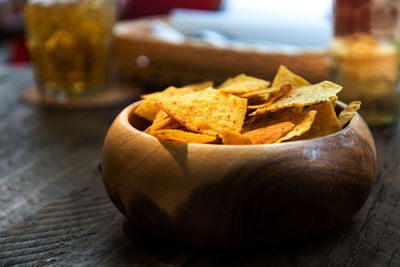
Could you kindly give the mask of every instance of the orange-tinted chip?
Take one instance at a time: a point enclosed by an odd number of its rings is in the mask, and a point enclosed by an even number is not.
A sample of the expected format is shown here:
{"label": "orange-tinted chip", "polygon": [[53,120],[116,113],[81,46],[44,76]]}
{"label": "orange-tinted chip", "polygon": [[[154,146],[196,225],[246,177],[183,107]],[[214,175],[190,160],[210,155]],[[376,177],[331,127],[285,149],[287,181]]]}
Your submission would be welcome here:
{"label": "orange-tinted chip", "polygon": [[222,140],[223,144],[228,145],[249,145],[253,144],[252,140],[247,136],[241,134],[237,132],[229,130],[224,130],[222,133]]}
{"label": "orange-tinted chip", "polygon": [[217,137],[208,135],[184,131],[183,130],[169,129],[165,129],[161,130],[153,131],[152,134],[154,136],[161,141],[171,141],[187,143],[212,143],[217,141]]}
{"label": "orange-tinted chip", "polygon": [[180,127],[180,125],[177,121],[170,117],[168,117],[166,118],[158,121],[154,121],[153,124],[146,129],[145,132],[151,134],[155,131],[162,129],[175,129]]}
{"label": "orange-tinted chip", "polygon": [[286,122],[282,122],[253,130],[245,133],[244,136],[246,136],[250,138],[254,144],[271,144],[275,142],[281,138],[295,127],[295,126],[296,125],[291,122],[287,121]]}

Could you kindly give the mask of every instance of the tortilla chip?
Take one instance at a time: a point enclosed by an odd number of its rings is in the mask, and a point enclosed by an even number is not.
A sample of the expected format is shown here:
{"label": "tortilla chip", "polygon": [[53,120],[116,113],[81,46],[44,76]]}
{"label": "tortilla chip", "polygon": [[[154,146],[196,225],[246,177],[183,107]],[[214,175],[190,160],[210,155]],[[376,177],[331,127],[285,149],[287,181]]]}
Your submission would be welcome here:
{"label": "tortilla chip", "polygon": [[153,121],[159,110],[154,104],[154,101],[152,100],[144,100],[134,111],[135,114],[146,119],[150,121]]}
{"label": "tortilla chip", "polygon": [[153,122],[153,124],[162,120],[168,117],[169,117],[167,113],[166,113],[162,110],[159,109],[159,110],[155,116]]}
{"label": "tortilla chip", "polygon": [[296,125],[300,124],[304,119],[308,113],[303,112],[302,109],[292,108],[288,109],[284,109],[274,112],[269,112],[258,116],[252,117],[248,120],[247,120],[243,126],[242,133],[244,133],[261,128],[280,123],[285,122],[290,122]]}
{"label": "tortilla chip", "polygon": [[251,131],[246,132],[243,136],[245,136],[249,137],[254,144],[270,144],[275,142],[294,128],[295,126],[296,125],[291,122],[287,121],[286,122],[282,122],[253,130]]}
{"label": "tortilla chip", "polygon": [[311,127],[315,118],[317,111],[313,110],[309,112],[308,112],[306,116],[302,122],[294,127],[294,129],[288,133],[283,137],[276,141],[275,143],[278,143],[292,139],[294,137],[300,136],[309,130]]}
{"label": "tortilla chip", "polygon": [[183,87],[182,88],[190,89],[195,92],[198,91],[200,91],[208,88],[213,87],[214,83],[213,81],[206,81],[204,82],[198,83],[186,85]]}
{"label": "tortilla chip", "polygon": [[217,138],[214,136],[207,135],[189,132],[181,130],[171,129],[161,129],[163,130],[159,130],[152,132],[153,137],[154,136],[161,141],[171,141],[187,143],[209,143],[217,141]]}
{"label": "tortilla chip", "polygon": [[302,107],[323,102],[330,100],[333,97],[342,89],[342,87],[334,83],[328,81],[324,81],[314,85],[305,86],[294,88],[286,95],[282,97],[267,107],[265,108],[259,109],[248,115],[252,116],[262,114],[269,111],[276,111],[280,109],[291,107]]}
{"label": "tortilla chip", "polygon": [[144,118],[150,121],[153,121],[160,110],[159,108],[154,105],[155,101],[161,99],[165,97],[169,97],[179,95],[183,95],[188,94],[193,92],[193,90],[186,88],[177,88],[173,86],[171,86],[161,92],[152,93],[150,94],[140,96],[145,99],[142,104],[137,107],[134,112],[135,114]]}
{"label": "tortilla chip", "polygon": [[249,145],[253,144],[252,140],[247,136],[241,134],[237,132],[229,130],[224,130],[222,134],[222,140],[223,144],[228,145]]}
{"label": "tortilla chip", "polygon": [[290,87],[291,89],[291,85],[287,83],[285,83],[274,87],[268,88],[257,91],[246,93],[239,95],[239,97],[250,99],[254,97],[264,96],[269,94],[278,92],[282,90],[285,90],[285,87]]}
{"label": "tortilla chip", "polygon": [[355,113],[359,110],[361,105],[361,101],[354,101],[350,103],[349,103],[347,107],[341,112],[340,113],[338,119],[341,128],[342,128],[351,120]]}
{"label": "tortilla chip", "polygon": [[313,110],[317,111],[314,121],[310,129],[299,138],[300,140],[315,138],[331,134],[340,130],[341,128],[334,109],[330,101],[326,101],[326,102],[318,104],[313,105],[305,109],[306,112]]}
{"label": "tortilla chip", "polygon": [[163,129],[175,129],[180,127],[180,125],[177,121],[170,117],[166,117],[168,118],[165,118],[156,122],[155,120],[152,125],[148,127],[145,131],[145,133],[151,134],[155,131]]}
{"label": "tortilla chip", "polygon": [[235,94],[242,94],[255,91],[261,90],[266,88],[269,86],[270,82],[257,78],[241,74],[237,76],[236,77],[227,79],[227,80],[218,87],[219,90],[224,93]]}
{"label": "tortilla chip", "polygon": [[310,85],[310,83],[303,78],[293,73],[283,65],[280,65],[280,66],[277,73],[271,86],[272,87],[278,86],[280,84],[285,83],[289,83],[291,84],[293,88],[298,87]]}
{"label": "tortilla chip", "polygon": [[163,110],[170,116],[179,122],[183,126],[192,131],[215,136],[227,129],[238,132],[241,130],[246,113],[247,101],[246,99],[237,97],[233,95],[225,94],[221,93],[217,90],[209,88],[207,89],[182,96],[176,96],[168,98],[164,98],[157,101],[156,105]]}
{"label": "tortilla chip", "polygon": [[282,84],[274,88],[278,88],[280,89],[276,91],[269,94],[269,96],[265,98],[265,100],[266,102],[261,104],[255,105],[248,105],[248,109],[255,109],[268,107],[270,105],[275,101],[281,97],[282,97],[288,93],[291,89],[292,88],[290,84],[286,83],[284,84]]}

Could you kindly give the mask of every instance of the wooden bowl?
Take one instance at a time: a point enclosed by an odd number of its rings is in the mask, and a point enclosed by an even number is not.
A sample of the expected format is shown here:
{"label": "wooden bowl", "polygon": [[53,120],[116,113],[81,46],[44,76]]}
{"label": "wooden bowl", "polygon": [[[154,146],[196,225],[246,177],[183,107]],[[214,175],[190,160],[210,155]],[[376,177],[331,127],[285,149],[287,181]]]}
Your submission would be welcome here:
{"label": "wooden bowl", "polygon": [[[233,247],[272,243],[296,239],[305,239],[326,232],[350,219],[362,206],[369,194],[374,181],[376,164],[376,152],[374,142],[368,127],[357,113],[347,127],[336,133],[315,139],[268,145],[249,145],[245,146],[192,144],[167,142],[161,143],[154,137],[140,131],[147,126],[144,120],[134,115],[133,111],[140,102],[136,102],[123,110],[115,120],[108,133],[103,147],[102,164],[103,181],[108,194],[119,211],[139,225],[165,237],[184,243],[217,247]],[[339,102],[338,108],[343,109],[345,105]]]}

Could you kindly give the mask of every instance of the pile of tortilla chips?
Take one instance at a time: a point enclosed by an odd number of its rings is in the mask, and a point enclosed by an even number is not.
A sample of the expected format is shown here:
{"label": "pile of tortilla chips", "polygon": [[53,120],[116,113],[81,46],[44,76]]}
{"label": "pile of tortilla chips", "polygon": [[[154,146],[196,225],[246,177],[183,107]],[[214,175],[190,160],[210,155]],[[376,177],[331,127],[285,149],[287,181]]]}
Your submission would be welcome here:
{"label": "pile of tortilla chips", "polygon": [[337,94],[343,87],[328,81],[324,81],[317,84],[311,84],[301,77],[291,72],[281,65],[272,83],[242,74],[227,80],[217,88],[213,89],[213,82],[206,82],[188,85],[181,88],[171,86],[163,91],[141,96],[144,100],[135,110],[135,114],[153,122],[145,131],[162,141],[171,141],[189,143],[206,143],[234,145],[267,144],[309,139],[327,135],[341,130],[351,119],[354,114],[361,106],[359,101],[352,102],[337,116],[334,109],[337,99]]}

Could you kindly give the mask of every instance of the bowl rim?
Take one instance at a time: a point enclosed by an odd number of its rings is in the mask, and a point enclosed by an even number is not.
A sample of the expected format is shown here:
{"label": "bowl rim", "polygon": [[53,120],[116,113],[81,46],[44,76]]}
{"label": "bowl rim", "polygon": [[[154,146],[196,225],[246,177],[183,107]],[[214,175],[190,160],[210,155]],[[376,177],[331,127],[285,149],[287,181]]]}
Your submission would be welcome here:
{"label": "bowl rim", "polygon": [[[256,148],[284,147],[291,146],[294,144],[309,144],[317,142],[323,140],[321,139],[333,138],[344,133],[349,132],[356,127],[360,127],[363,120],[361,116],[356,112],[346,127],[334,133],[327,135],[315,138],[304,140],[300,140],[284,142],[280,143],[266,144],[239,145],[231,145],[211,144],[189,143],[185,143],[170,141],[160,141],[155,137],[140,130],[134,127],[130,121],[130,115],[139,104],[145,100],[140,100],[134,102],[123,109],[119,115],[118,118],[124,127],[135,134],[139,134],[147,138],[151,138],[161,143],[167,143],[182,144],[197,147],[197,146],[206,148],[207,147],[213,148],[218,147],[223,147],[233,149],[247,148],[251,147]],[[347,104],[338,100],[337,105],[343,109],[347,108]]]}

